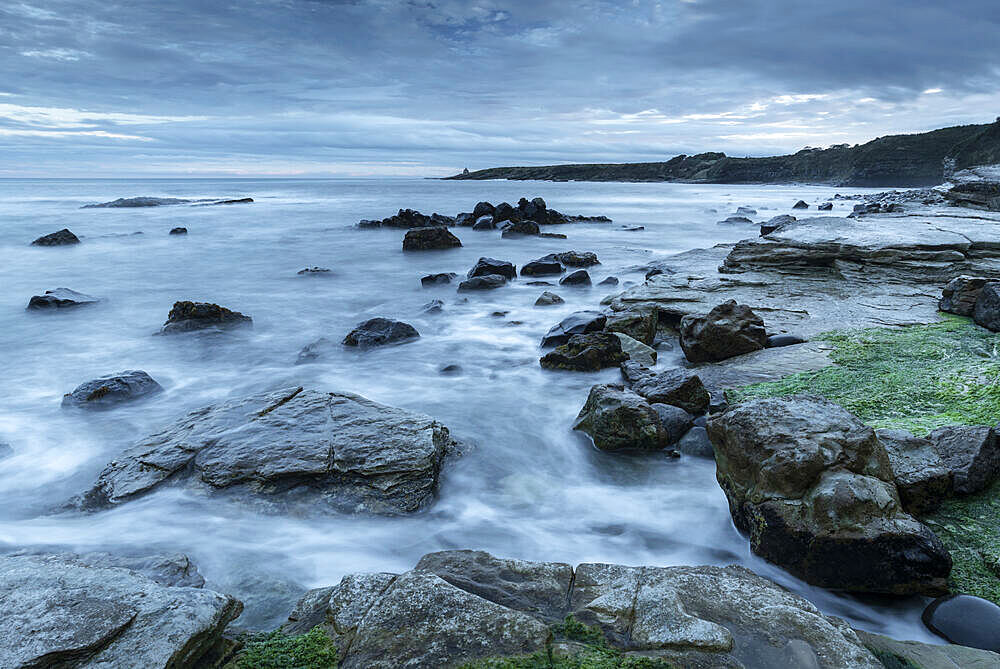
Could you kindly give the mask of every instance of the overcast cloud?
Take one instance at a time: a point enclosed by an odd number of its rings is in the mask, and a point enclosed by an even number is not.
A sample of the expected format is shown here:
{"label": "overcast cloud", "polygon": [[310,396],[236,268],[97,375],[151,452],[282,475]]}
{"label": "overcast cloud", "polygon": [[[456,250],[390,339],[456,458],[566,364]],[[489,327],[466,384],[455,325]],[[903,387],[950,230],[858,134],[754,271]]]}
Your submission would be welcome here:
{"label": "overcast cloud", "polygon": [[819,2],[808,0],[516,1],[508,0],[253,0],[209,2],[202,0],[7,0],[0,8],[0,176],[323,175],[409,174],[434,176],[498,165],[664,160],[678,153],[721,149],[732,155],[764,155],[957,124],[988,122],[1000,113],[1000,4],[994,0],[899,0]]}

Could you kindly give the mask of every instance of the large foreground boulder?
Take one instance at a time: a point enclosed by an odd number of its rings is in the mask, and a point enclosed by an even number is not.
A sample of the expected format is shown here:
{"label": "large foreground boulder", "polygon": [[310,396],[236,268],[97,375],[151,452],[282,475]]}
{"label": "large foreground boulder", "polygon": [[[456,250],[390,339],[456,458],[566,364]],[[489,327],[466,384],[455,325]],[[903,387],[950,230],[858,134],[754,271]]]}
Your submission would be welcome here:
{"label": "large foreground boulder", "polygon": [[345,336],[344,345],[365,349],[412,340],[420,336],[417,330],[410,324],[392,319],[377,317],[361,323]]}
{"label": "large foreground boulder", "polygon": [[740,405],[708,421],[707,429],[715,450],[718,480],[727,497],[736,527],[749,535],[752,551],[813,585],[835,589],[859,592],[938,595],[946,592],[952,559],[938,538],[925,526],[903,511],[886,452],[872,429],[834,403],[824,399],[801,396],[753,400]]}
{"label": "large foreground boulder", "polygon": [[445,227],[421,227],[408,230],[404,237],[402,247],[404,251],[449,249],[463,246],[461,241]]}
{"label": "large foreground boulder", "polygon": [[703,362],[718,361],[765,348],[767,337],[762,319],[755,314],[748,306],[737,304],[735,300],[730,300],[715,307],[704,316],[694,315],[686,315],[680,321],[680,344],[688,360],[692,362]]}
{"label": "large foreground boulder", "polygon": [[179,301],[174,303],[167,320],[160,330],[160,334],[174,334],[207,329],[225,330],[252,325],[252,318],[243,314],[213,303],[206,303],[186,301]]}
{"label": "large foreground boulder", "polygon": [[77,244],[81,242],[78,237],[68,229],[65,228],[56,232],[47,234],[35,239],[31,244],[37,246],[52,246]]}
{"label": "large foreground boulder", "polygon": [[104,468],[92,489],[77,502],[87,508],[119,504],[168,485],[183,485],[208,494],[228,495],[270,510],[293,508],[308,510],[331,508],[345,511],[393,514],[415,511],[429,504],[437,491],[439,474],[445,456],[457,449],[447,428],[427,416],[379,404],[355,394],[306,390],[300,387],[283,389],[224,402],[192,412],[163,431],[137,442]]}
{"label": "large foreground boulder", "polygon": [[[494,658],[488,666],[547,667],[550,653],[557,658],[589,652],[582,640],[600,644],[598,664],[568,660],[566,666],[636,666],[749,669],[787,667],[801,669],[885,669],[854,632],[840,619],[826,616],[808,601],[741,567],[642,567],[590,563],[577,565],[498,558],[480,551],[445,551],[424,556],[414,570],[399,574],[351,574],[338,585],[314,590],[303,596],[284,629],[289,633],[300,633],[319,625],[330,635],[339,651],[342,669],[414,667],[454,668],[484,658]],[[571,625],[559,624],[572,615]]]}
{"label": "large foreground boulder", "polygon": [[656,410],[640,396],[619,386],[600,384],[592,387],[586,402],[577,417],[572,429],[586,433],[592,438],[596,447],[603,451],[635,450],[642,451],[662,450],[669,445],[669,439]]}
{"label": "large foreground boulder", "polygon": [[90,305],[96,304],[101,299],[66,288],[58,288],[54,290],[48,290],[42,295],[36,295],[31,297],[26,308],[30,310],[51,309],[58,309]]}
{"label": "large foreground boulder", "polygon": [[111,408],[120,404],[140,399],[163,391],[162,386],[143,370],[128,370],[85,382],[63,397],[62,405],[90,409],[102,409]]}
{"label": "large foreground boulder", "polygon": [[5,602],[0,612],[0,666],[7,668],[50,667],[137,667],[160,669],[192,667],[215,649],[227,624],[239,615],[243,605],[232,597],[195,587],[177,587],[125,567],[70,555],[21,555],[0,557],[0,588]]}

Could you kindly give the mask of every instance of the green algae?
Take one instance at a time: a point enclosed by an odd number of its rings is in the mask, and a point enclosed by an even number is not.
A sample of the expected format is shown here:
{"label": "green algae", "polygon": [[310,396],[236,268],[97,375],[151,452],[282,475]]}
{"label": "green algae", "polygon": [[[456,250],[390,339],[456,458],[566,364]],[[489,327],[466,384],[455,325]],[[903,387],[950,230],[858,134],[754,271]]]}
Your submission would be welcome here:
{"label": "green algae", "polygon": [[278,631],[257,635],[251,635],[244,638],[244,646],[234,663],[236,669],[335,669],[338,665],[337,651],[332,641],[322,628],[317,627],[304,634],[293,636],[284,635]]}

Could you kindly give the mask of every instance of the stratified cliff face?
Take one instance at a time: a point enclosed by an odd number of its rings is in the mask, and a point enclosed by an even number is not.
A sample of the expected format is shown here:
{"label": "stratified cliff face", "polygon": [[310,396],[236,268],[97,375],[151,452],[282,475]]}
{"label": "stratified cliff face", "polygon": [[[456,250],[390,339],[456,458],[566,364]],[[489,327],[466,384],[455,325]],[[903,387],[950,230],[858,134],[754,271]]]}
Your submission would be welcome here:
{"label": "stratified cliff face", "polygon": [[680,155],[664,162],[612,164],[578,164],[532,167],[504,167],[487,169],[455,175],[451,179],[571,180],[588,181],[667,181],[713,183],[771,183],[806,182],[856,186],[922,186],[935,185],[944,181],[943,166],[945,159],[953,159],[958,169],[977,165],[1000,163],[1000,120],[992,124],[949,127],[922,134],[885,136],[857,146],[842,145],[825,149],[806,149],[790,155],[759,158],[731,158],[722,153],[704,153],[691,156]]}

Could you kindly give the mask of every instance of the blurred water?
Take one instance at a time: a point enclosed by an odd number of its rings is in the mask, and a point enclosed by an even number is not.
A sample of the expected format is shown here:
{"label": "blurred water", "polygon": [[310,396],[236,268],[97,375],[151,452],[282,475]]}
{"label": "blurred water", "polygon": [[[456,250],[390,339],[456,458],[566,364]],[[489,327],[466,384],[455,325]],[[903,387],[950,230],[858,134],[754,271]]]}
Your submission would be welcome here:
{"label": "blurred water", "polygon": [[[807,596],[819,606],[869,629],[904,638],[933,639],[919,624],[919,602],[862,602],[808,587],[752,556],[733,526],[710,460],[604,456],[569,429],[592,384],[619,378],[616,369],[594,374],[543,371],[538,365],[538,340],[549,327],[571,311],[595,307],[609,289],[556,287],[566,304],[541,309],[532,306],[542,289],[519,280],[497,291],[457,296],[454,285],[423,289],[419,276],[439,272],[464,273],[483,255],[523,264],[547,253],[572,249],[597,252],[602,264],[590,270],[595,282],[613,274],[624,282],[643,280],[640,266],[672,253],[753,236],[756,226],[716,225],[739,206],[754,206],[760,221],[785,212],[800,198],[814,203],[834,195],[832,187],[441,181],[412,179],[351,180],[0,180],[0,345],[6,365],[0,392],[0,440],[12,444],[15,454],[0,462],[0,542],[17,547],[44,545],[75,550],[180,551],[190,555],[211,585],[248,601],[242,625],[265,626],[280,623],[303,588],[333,584],[349,571],[406,570],[426,551],[470,547],[527,559],[661,565],[741,563]],[[53,513],[51,508],[87,487],[104,465],[134,440],[170,423],[190,410],[224,398],[293,384],[348,391],[434,416],[475,448],[445,472],[440,499],[428,512],[409,518],[275,517],[171,489],[99,514]],[[454,229],[465,245],[455,250],[403,254],[400,230],[357,230],[358,219],[386,217],[402,207],[454,215],[481,200],[514,202],[538,196],[563,213],[605,214],[614,224],[580,223],[551,229],[570,238],[499,240],[499,233]],[[146,370],[167,389],[151,400],[96,414],[62,410],[60,396],[86,380],[133,367]],[[316,364],[294,366],[298,349],[322,335],[339,341],[356,323],[378,315],[413,323],[423,336],[413,343],[365,352],[338,350]],[[175,300],[213,301],[253,316],[255,328],[222,336],[152,337]],[[127,209],[79,209],[85,204],[141,195],[188,198],[255,198],[253,205]],[[29,296],[62,286],[104,298],[98,306],[49,314],[24,311]],[[68,226],[84,242],[72,247],[38,248],[27,245],[36,237]],[[435,297],[445,301],[444,313],[424,316],[420,307]],[[333,275],[298,277],[297,270],[314,265],[329,267]],[[175,225],[189,228],[188,236],[167,236]],[[458,376],[439,373],[448,364],[461,365]],[[833,214],[845,214],[852,204],[837,201]]]}

